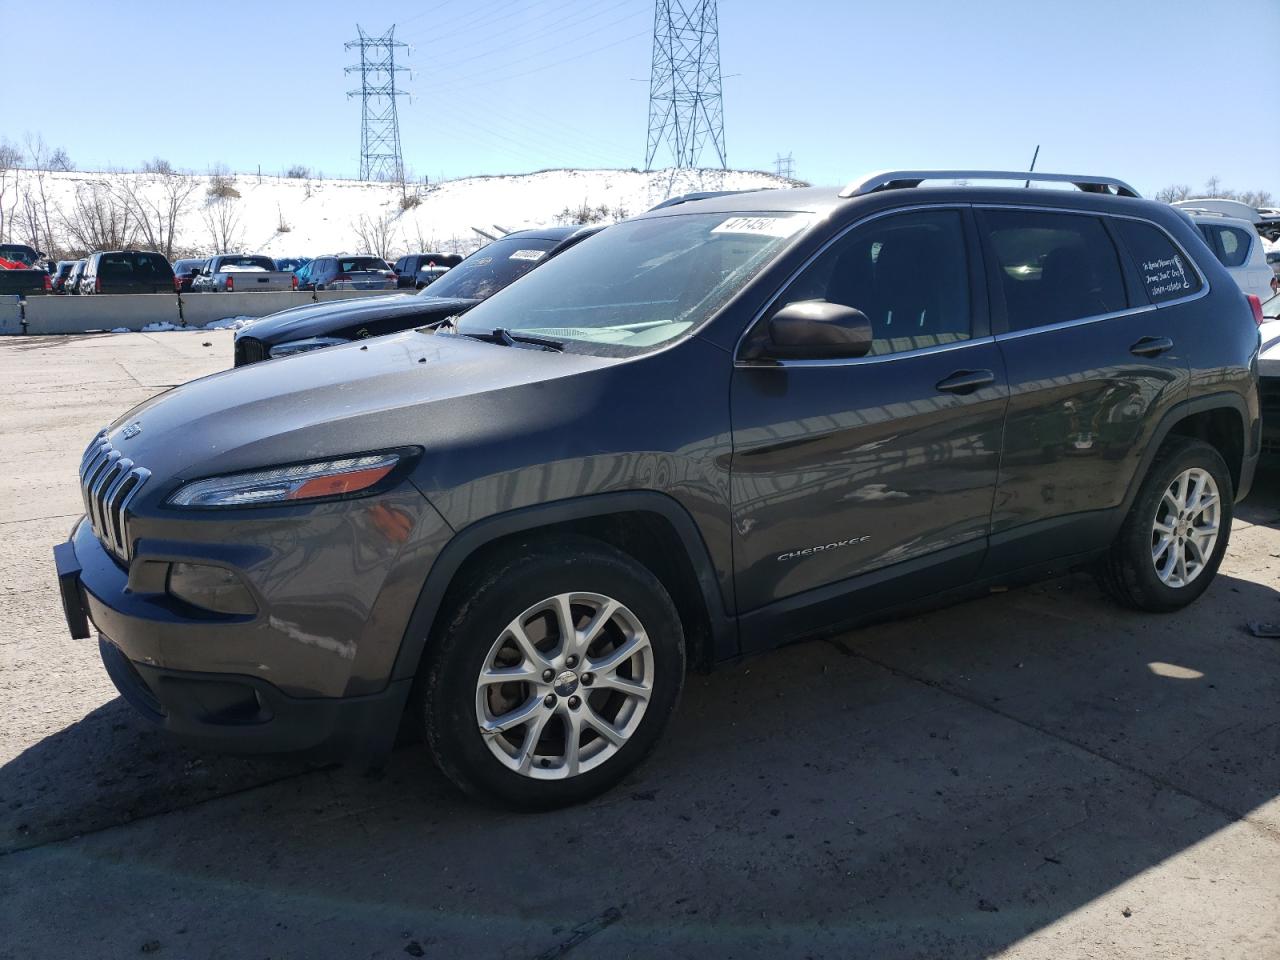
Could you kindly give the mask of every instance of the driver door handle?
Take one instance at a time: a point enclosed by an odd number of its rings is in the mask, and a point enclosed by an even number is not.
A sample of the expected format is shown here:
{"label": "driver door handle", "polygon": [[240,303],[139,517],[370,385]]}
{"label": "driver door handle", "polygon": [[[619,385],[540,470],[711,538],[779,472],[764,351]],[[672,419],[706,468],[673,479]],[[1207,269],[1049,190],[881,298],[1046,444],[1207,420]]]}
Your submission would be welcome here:
{"label": "driver door handle", "polygon": [[963,370],[957,371],[939,381],[936,385],[937,391],[961,394],[968,394],[993,383],[995,379],[994,373],[990,370]]}
{"label": "driver door handle", "polygon": [[1172,340],[1167,337],[1156,337],[1144,336],[1129,347],[1130,351],[1133,355],[1147,357],[1154,357],[1171,350],[1174,345]]}

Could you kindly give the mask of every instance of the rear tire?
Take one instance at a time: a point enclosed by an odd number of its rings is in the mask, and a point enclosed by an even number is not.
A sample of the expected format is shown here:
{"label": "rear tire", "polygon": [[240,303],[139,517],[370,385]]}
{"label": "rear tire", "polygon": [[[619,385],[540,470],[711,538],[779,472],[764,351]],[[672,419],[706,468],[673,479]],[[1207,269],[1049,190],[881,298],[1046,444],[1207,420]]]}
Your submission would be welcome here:
{"label": "rear tire", "polygon": [[1118,535],[1098,569],[1098,579],[1104,590],[1121,604],[1149,612],[1169,612],[1180,609],[1198,598],[1213,580],[1228,544],[1233,513],[1234,489],[1229,469],[1218,451],[1205,442],[1185,437],[1168,440],[1150,467]]}
{"label": "rear tire", "polygon": [[426,743],[442,771],[465,792],[479,799],[525,810],[548,809],[582,802],[614,786],[642,761],[658,741],[678,701],[685,670],[684,636],[675,606],[658,578],[628,555],[588,537],[566,536],[517,542],[451,588],[420,671],[417,713],[422,718]]}

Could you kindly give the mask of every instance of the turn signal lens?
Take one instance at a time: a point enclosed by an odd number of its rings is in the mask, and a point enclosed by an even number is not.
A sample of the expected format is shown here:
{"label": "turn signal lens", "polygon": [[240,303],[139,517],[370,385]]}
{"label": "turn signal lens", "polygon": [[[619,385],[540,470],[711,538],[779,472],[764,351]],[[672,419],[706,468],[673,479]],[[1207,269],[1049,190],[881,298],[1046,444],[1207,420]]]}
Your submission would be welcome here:
{"label": "turn signal lens", "polygon": [[344,458],[203,479],[186,484],[169,498],[169,505],[192,508],[224,508],[347,496],[371,489],[391,473],[401,460],[401,453],[386,453]]}
{"label": "turn signal lens", "polygon": [[394,465],[394,463],[384,466],[336,475],[320,477],[305,482],[286,498],[292,500],[343,495],[362,490],[374,485],[388,474]]}

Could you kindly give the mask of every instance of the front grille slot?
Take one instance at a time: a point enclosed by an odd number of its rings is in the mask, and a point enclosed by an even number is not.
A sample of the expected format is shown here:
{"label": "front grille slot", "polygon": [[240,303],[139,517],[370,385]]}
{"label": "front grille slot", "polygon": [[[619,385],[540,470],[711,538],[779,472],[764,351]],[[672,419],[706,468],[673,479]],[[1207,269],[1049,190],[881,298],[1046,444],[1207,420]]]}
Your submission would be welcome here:
{"label": "front grille slot", "polygon": [[127,528],[127,506],[151,474],[147,469],[136,466],[133,461],[114,450],[104,429],[93,440],[82,458],[80,470],[80,484],[86,515],[97,538],[118,560],[129,561],[131,552],[131,543]]}
{"label": "front grille slot", "polygon": [[240,366],[258,362],[268,359],[264,344],[260,341],[250,337],[241,337],[235,341],[234,354],[234,366]]}

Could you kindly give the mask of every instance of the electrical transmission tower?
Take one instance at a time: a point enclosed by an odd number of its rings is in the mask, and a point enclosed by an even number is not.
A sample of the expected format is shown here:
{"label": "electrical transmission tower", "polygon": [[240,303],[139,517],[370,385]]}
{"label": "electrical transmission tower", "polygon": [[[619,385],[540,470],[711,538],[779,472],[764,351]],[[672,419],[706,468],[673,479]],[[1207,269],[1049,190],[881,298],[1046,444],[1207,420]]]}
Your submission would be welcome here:
{"label": "electrical transmission tower", "polygon": [[780,153],[776,155],[775,162],[775,171],[778,176],[790,180],[794,180],[794,161],[791,152],[784,158]]}
{"label": "electrical transmission tower", "polygon": [[721,168],[727,169],[724,133],[717,8],[716,0],[656,0],[651,78],[646,170],[652,169],[655,158],[663,142],[670,147],[674,168],[697,168],[704,146],[710,145]]}
{"label": "electrical transmission tower", "polygon": [[367,36],[361,27],[357,26],[359,39],[345,43],[345,49],[357,48],[360,52],[360,63],[345,68],[345,73],[360,73],[361,89],[348,91],[348,97],[362,97],[362,117],[360,179],[365,180],[388,180],[403,181],[404,173],[398,123],[397,97],[406,94],[395,86],[396,74],[408,69],[395,64],[395,51],[408,45],[394,39],[394,25],[380,37]]}

